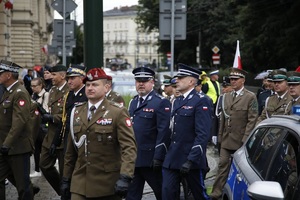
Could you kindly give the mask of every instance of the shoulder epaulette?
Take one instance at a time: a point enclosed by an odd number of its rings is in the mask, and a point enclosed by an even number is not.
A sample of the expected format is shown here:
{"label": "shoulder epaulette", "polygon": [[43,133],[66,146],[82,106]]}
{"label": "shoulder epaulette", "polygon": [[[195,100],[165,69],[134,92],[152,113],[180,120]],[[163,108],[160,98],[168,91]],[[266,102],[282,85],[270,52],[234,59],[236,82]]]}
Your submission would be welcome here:
{"label": "shoulder epaulette", "polygon": [[157,93],[155,93],[155,96],[159,97],[160,99],[164,99],[165,97]]}
{"label": "shoulder epaulette", "polygon": [[74,106],[78,107],[86,104],[88,102],[76,102],[75,104],[74,102]]}
{"label": "shoulder epaulette", "polygon": [[199,93],[198,92],[198,96],[201,98],[205,97],[205,94]]}
{"label": "shoulder epaulette", "polygon": [[116,107],[121,108],[124,106],[120,104],[113,101],[110,101],[110,104]]}

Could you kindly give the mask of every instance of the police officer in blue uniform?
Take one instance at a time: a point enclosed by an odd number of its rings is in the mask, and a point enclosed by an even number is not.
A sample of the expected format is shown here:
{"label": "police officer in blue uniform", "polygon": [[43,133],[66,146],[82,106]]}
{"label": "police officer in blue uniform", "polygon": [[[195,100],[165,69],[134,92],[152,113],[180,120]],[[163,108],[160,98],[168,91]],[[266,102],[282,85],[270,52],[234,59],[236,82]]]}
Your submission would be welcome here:
{"label": "police officer in blue uniform", "polygon": [[148,183],[153,190],[157,200],[162,199],[161,195],[162,181],[162,176],[161,172],[162,164],[164,160],[170,138],[170,131],[169,127],[170,123],[170,119],[171,105],[169,100],[159,95],[153,90],[154,84],[154,78],[155,72],[149,68],[143,67],[137,67],[133,72],[136,82],[136,89],[138,93],[131,101],[129,107],[129,111],[132,121],[137,144],[137,157],[135,165],[135,171],[133,180],[129,188],[126,200],[137,200],[142,198],[145,181]]}
{"label": "police officer in blue uniform", "polygon": [[204,179],[205,171],[207,167],[206,150],[212,122],[212,112],[210,100],[203,95],[198,93],[194,88],[201,72],[191,67],[179,63],[179,71],[177,75],[176,88],[183,95],[175,100],[171,116],[171,126],[172,132],[170,145],[163,164],[163,179],[162,198],[165,200],[173,200],[177,198],[180,190],[180,180],[183,176],[187,181],[195,200],[202,199],[210,199],[205,190]]}

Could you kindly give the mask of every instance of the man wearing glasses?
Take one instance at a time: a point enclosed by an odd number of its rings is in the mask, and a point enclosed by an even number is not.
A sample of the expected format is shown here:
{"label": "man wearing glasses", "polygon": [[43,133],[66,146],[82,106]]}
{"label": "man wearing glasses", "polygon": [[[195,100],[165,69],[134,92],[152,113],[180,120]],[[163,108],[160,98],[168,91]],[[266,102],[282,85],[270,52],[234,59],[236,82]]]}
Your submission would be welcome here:
{"label": "man wearing glasses", "polygon": [[256,121],[258,116],[258,106],[257,99],[255,94],[245,89],[244,85],[245,81],[246,71],[236,68],[232,68],[229,77],[231,86],[233,91],[229,93],[225,93],[223,97],[223,106],[222,111],[220,117],[220,125],[219,130],[218,141],[221,146],[220,150],[219,169],[214,183],[213,188],[211,195],[211,199],[215,200],[220,198],[222,194],[222,190],[226,182],[229,172],[232,159],[231,156],[237,149],[241,147],[255,126]]}

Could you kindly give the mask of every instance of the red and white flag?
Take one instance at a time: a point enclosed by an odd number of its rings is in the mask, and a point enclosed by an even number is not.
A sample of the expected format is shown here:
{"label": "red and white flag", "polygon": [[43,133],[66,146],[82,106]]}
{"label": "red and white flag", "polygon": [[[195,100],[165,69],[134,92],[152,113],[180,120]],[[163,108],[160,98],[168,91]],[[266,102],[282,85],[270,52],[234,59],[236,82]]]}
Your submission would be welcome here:
{"label": "red and white flag", "polygon": [[42,50],[47,56],[48,52],[48,48],[47,44],[42,47]]}
{"label": "red and white flag", "polygon": [[237,45],[236,50],[235,57],[233,65],[233,69],[234,68],[242,69],[241,57],[240,55],[239,44],[239,40],[237,40]]}

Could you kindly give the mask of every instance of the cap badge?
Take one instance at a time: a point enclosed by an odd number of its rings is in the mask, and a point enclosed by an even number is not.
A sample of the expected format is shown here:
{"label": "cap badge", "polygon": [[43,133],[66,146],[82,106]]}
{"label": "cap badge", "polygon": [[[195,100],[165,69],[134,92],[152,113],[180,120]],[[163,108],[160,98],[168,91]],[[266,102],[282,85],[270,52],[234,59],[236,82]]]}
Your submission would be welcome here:
{"label": "cap badge", "polygon": [[91,73],[90,72],[87,76],[88,79],[91,80],[93,79],[93,77]]}

